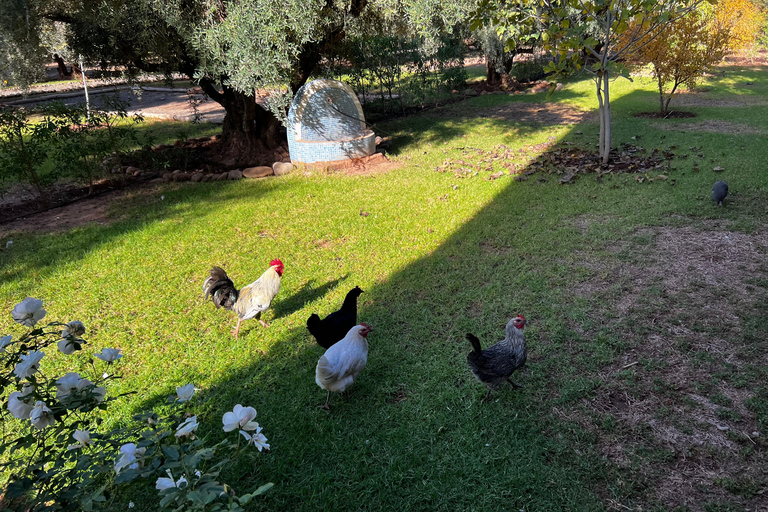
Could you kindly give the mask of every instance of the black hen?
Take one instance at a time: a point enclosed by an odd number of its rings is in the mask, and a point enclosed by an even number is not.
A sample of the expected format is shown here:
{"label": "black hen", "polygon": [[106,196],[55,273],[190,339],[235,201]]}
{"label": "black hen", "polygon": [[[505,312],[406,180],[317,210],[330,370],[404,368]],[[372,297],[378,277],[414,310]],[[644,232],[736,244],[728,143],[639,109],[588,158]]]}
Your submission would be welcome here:
{"label": "black hen", "polygon": [[324,319],[321,320],[317,314],[313,313],[307,320],[307,327],[309,331],[315,338],[319,345],[327,349],[345,337],[352,327],[357,326],[357,299],[363,291],[357,286],[348,292],[341,308],[337,311],[330,314]]}
{"label": "black hen", "polygon": [[521,329],[525,326],[525,319],[521,314],[509,321],[506,327],[506,334],[505,339],[482,351],[479,339],[471,333],[466,335],[474,350],[467,355],[467,362],[474,376],[488,387],[488,391],[483,399],[484,402],[490,394],[491,390],[497,388],[506,381],[515,388],[523,387],[509,379],[513,372],[524,365],[527,359],[525,337]]}
{"label": "black hen", "polygon": [[235,287],[233,281],[229,278],[224,270],[218,266],[214,266],[209,273],[209,277],[204,281],[203,289],[206,299],[210,295],[217,308],[223,308],[228,310],[232,309],[238,297],[238,291]]}

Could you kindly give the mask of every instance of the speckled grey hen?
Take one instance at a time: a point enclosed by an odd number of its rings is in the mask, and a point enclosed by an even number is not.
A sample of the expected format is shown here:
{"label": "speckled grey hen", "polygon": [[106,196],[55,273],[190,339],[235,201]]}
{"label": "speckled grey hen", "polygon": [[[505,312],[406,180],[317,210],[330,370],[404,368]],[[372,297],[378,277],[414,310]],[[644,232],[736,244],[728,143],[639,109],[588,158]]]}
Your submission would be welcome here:
{"label": "speckled grey hen", "polygon": [[505,339],[482,351],[479,339],[469,332],[466,336],[474,350],[467,355],[467,362],[474,376],[488,387],[488,391],[482,401],[486,401],[492,390],[507,382],[515,388],[523,387],[509,379],[514,372],[525,364],[527,356],[525,336],[522,330],[525,325],[525,319],[522,315],[518,315],[507,322]]}

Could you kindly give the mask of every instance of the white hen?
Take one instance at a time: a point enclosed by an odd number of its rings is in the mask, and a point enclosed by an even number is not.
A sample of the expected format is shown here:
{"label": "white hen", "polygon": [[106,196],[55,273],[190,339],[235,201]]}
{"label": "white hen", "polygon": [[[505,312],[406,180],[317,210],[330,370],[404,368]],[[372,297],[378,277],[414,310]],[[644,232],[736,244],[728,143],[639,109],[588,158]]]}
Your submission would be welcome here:
{"label": "white hen", "polygon": [[329,410],[330,392],[342,392],[354,382],[367,364],[368,345],[367,335],[373,330],[368,324],[362,323],[350,329],[345,337],[327,349],[324,355],[320,357],[316,369],[316,383],[323,389],[328,391],[327,400],[321,408]]}

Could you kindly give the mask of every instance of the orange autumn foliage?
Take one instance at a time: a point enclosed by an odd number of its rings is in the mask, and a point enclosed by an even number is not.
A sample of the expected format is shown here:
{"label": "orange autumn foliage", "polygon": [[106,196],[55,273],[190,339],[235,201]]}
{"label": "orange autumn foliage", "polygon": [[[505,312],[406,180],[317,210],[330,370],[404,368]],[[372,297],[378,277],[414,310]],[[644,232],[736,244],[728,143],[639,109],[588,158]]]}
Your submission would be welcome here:
{"label": "orange autumn foliage", "polygon": [[675,19],[658,30],[647,35],[630,58],[641,64],[651,63],[652,73],[658,84],[661,113],[666,114],[673,96],[681,86],[693,88],[707,70],[721,61],[726,55],[753,43],[758,35],[764,19],[763,13],[749,0],[719,0],[714,7],[709,6],[693,11],[682,17]]}
{"label": "orange autumn foliage", "polygon": [[765,16],[759,7],[749,0],[718,0],[714,10],[712,23],[729,31],[729,48],[730,52],[736,51],[752,45],[755,41],[765,20]]}

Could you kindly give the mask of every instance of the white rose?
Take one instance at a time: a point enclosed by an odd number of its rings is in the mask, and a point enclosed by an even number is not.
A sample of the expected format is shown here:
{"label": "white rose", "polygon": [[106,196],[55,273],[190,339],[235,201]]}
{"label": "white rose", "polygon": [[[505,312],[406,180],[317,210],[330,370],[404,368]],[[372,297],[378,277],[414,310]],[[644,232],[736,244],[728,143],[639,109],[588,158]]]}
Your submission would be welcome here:
{"label": "white rose", "polygon": [[178,437],[188,436],[198,429],[198,424],[196,416],[192,416],[179,425],[176,430],[175,436]]}
{"label": "white rose", "polygon": [[46,312],[42,307],[43,304],[41,300],[27,297],[20,303],[16,305],[12,311],[12,314],[14,321],[31,328],[35,326],[38,321],[45,317]]}
{"label": "white rose", "polygon": [[121,456],[115,467],[116,474],[119,474],[121,470],[128,466],[131,469],[135,469],[139,467],[139,463],[137,461],[137,457],[143,456],[147,448],[137,448],[134,443],[128,443],[121,446],[120,449]]}
{"label": "white rose", "polygon": [[33,406],[20,398],[26,394],[16,391],[9,394],[8,399],[8,409],[12,416],[18,419],[28,419],[33,408]]}
{"label": "white rose", "polygon": [[20,357],[22,361],[16,365],[13,372],[18,378],[23,379],[34,375],[39,368],[39,363],[45,354],[44,352],[36,351],[30,351],[29,353]]}
{"label": "white rose", "polygon": [[77,390],[78,382],[82,380],[81,376],[75,372],[69,372],[64,376],[55,381],[57,391],[56,396],[58,400],[65,400],[72,392]]}
{"label": "white rose", "polygon": [[35,405],[31,410],[29,418],[33,426],[39,430],[41,430],[53,424],[55,420],[50,409],[46,405],[43,401],[37,401]]}
{"label": "white rose", "polygon": [[108,363],[111,363],[118,359],[122,358],[121,349],[104,348],[101,353],[94,354],[94,356]]}
{"label": "white rose", "polygon": [[234,408],[232,412],[228,412],[223,415],[223,429],[225,432],[229,432],[239,428],[239,429],[247,431],[255,430],[259,425],[255,422],[251,421],[256,417],[257,413],[255,409],[251,407],[244,407],[240,404],[237,404]]}
{"label": "white rose", "polygon": [[176,388],[177,396],[178,401],[182,402],[187,401],[193,397],[195,390],[194,385],[190,383],[184,386]]}

